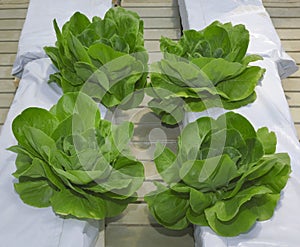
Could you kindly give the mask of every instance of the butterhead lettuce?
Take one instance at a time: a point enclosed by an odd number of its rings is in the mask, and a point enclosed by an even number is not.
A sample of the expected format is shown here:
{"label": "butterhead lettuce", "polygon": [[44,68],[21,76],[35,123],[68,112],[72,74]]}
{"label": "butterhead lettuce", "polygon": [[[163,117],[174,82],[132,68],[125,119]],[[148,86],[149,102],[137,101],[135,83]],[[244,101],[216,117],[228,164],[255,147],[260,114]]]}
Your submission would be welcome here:
{"label": "butterhead lettuce", "polygon": [[144,168],[142,163],[131,157],[128,148],[128,144],[133,134],[133,123],[125,122],[120,125],[116,126],[101,118],[98,106],[90,97],[82,93],[67,93],[48,111],[44,109],[32,107],[25,110],[14,119],[12,126],[14,135],[19,144],[8,149],[18,154],[16,160],[16,170],[13,175],[19,180],[14,185],[16,191],[24,203],[37,207],[52,207],[55,213],[62,216],[69,216],[84,219],[101,219],[117,215],[123,211],[129,203],[135,201],[137,197],[136,192],[143,182],[144,178]]}
{"label": "butterhead lettuce", "polygon": [[165,183],[156,183],[157,189],[145,196],[145,200],[148,204],[151,213],[158,222],[167,228],[178,230],[186,228],[190,223],[202,226],[208,226],[218,234],[224,236],[236,236],[249,230],[256,222],[271,219],[280,197],[281,190],[285,187],[291,171],[290,164],[290,159],[287,153],[275,153],[276,145],[276,135],[265,127],[261,128],[256,131],[247,119],[240,115],[229,111],[215,120],[208,117],[201,118],[187,125],[183,130],[178,140],[178,150],[176,154],[161,144],[157,145],[154,159],[157,170]]}
{"label": "butterhead lettuce", "polygon": [[149,107],[161,118],[162,122],[169,124],[175,124],[182,121],[185,111],[200,112],[213,107],[219,107],[227,109],[235,109],[253,102],[256,98],[255,87],[264,74],[265,70],[258,66],[253,66],[249,63],[262,59],[259,55],[246,55],[249,42],[249,33],[243,24],[234,26],[230,23],[223,24],[217,21],[200,31],[192,30],[185,30],[181,39],[177,42],[165,37],[161,37],[160,44],[161,51],[164,52],[164,59],[151,65],[151,70],[149,87],[152,89],[149,94],[154,98],[149,103]]}
{"label": "butterhead lettuce", "polygon": [[103,104],[105,107],[110,108],[121,105],[125,107],[132,107],[139,104],[143,98],[143,93],[138,89],[143,89],[146,85],[146,80],[148,68],[148,55],[144,46],[144,26],[143,22],[138,15],[134,12],[118,7],[107,11],[103,19],[96,16],[90,20],[83,14],[79,12],[74,13],[70,20],[64,24],[61,30],[58,26],[56,20],[54,20],[54,27],[56,34],[57,40],[54,47],[45,47],[44,50],[58,70],[55,74],[50,75],[50,82],[54,82],[61,87],[64,93],[71,92],[81,91],[87,94]]}

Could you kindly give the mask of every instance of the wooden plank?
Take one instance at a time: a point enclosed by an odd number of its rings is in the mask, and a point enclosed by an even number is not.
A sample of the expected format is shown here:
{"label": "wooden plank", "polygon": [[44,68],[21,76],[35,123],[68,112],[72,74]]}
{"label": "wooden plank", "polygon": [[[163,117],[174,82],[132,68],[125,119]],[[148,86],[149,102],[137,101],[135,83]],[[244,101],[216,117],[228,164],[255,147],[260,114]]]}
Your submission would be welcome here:
{"label": "wooden plank", "polygon": [[177,0],[121,0],[122,3],[132,3],[136,4],[149,3],[153,4],[158,3],[168,3],[174,5],[178,4],[177,3]]}
{"label": "wooden plank", "polygon": [[137,191],[138,202],[144,202],[144,199],[145,195],[151,192],[156,190],[156,188],[157,188],[153,182],[154,181],[144,181],[144,183],[142,185]]}
{"label": "wooden plank", "polygon": [[279,36],[282,40],[295,40],[300,39],[300,29],[283,29],[277,28],[276,30]]}
{"label": "wooden plank", "polygon": [[0,80],[0,92],[3,93],[14,93],[16,91],[16,87],[14,81],[12,80]]}
{"label": "wooden plank", "polygon": [[178,6],[178,4],[177,0],[163,0],[165,1],[157,0],[153,0],[149,1],[145,0],[122,0],[121,3],[122,6],[125,7],[161,7]]}
{"label": "wooden plank", "polygon": [[272,18],[277,17],[288,17],[286,18],[300,17],[300,9],[299,7],[291,8],[273,7],[267,7],[266,9],[268,13],[269,13]]}
{"label": "wooden plank", "polygon": [[295,60],[297,64],[300,64],[300,53],[298,52],[288,52],[289,55]]}
{"label": "wooden plank", "polygon": [[125,121],[129,121],[134,123],[136,124],[161,125],[161,122],[159,118],[153,113],[151,109],[150,109],[146,107],[144,108],[140,108],[130,109],[125,111],[118,108],[114,110],[113,115],[114,116],[108,116],[109,119],[115,124],[119,124]]}
{"label": "wooden plank", "polygon": [[285,51],[290,52],[300,52],[300,40],[282,40],[282,44],[285,50]]}
{"label": "wooden plank", "polygon": [[144,22],[144,25],[145,29],[152,28],[158,29],[156,28],[167,29],[173,28],[177,29],[180,28],[180,22],[179,18],[150,18],[146,17],[148,18],[143,18]]}
{"label": "wooden plank", "polygon": [[0,54],[0,65],[11,66],[12,66],[15,60],[16,54],[10,53],[12,54]]}
{"label": "wooden plank", "polygon": [[20,8],[27,9],[28,7],[28,3],[0,3],[0,9],[22,9]]}
{"label": "wooden plank", "polygon": [[133,11],[139,14],[139,16],[143,18],[146,17],[176,17],[179,15],[177,7],[151,7],[147,8],[135,7],[128,7],[125,9]]}
{"label": "wooden plank", "polygon": [[152,217],[149,211],[148,207],[146,203],[141,203],[139,204],[129,204],[125,211],[120,215],[116,217],[108,219],[107,222],[110,225],[140,225],[140,226],[144,225],[157,224],[156,220]]}
{"label": "wooden plank", "polygon": [[180,127],[175,127],[171,128],[171,127],[164,126],[160,123],[157,123],[153,124],[136,124],[134,130],[134,135],[132,139],[133,142],[149,142],[151,143],[160,142],[164,143],[169,142],[176,142],[177,138],[180,133]]}
{"label": "wooden plank", "polygon": [[0,66],[0,79],[10,79],[14,77],[11,74],[11,70],[12,72],[11,66]]}
{"label": "wooden plank", "polygon": [[300,107],[300,93],[298,92],[287,92],[285,93],[289,106],[292,107]]}
{"label": "wooden plank", "polygon": [[0,66],[0,79],[13,79],[13,76],[11,74],[12,69],[11,66]]}
{"label": "wooden plank", "polygon": [[296,123],[295,126],[295,127],[297,134],[298,140],[300,137],[300,123]]}
{"label": "wooden plank", "polygon": [[[156,143],[142,142],[131,142],[129,145],[129,149],[130,149],[133,156],[142,161],[153,161],[155,148],[156,148]],[[174,152],[176,152],[177,148],[177,144],[176,142],[172,143],[171,142],[167,143],[161,143],[164,145],[169,148]]]}
{"label": "wooden plank", "polygon": [[19,4],[28,4],[29,2],[29,0],[0,0],[0,4],[14,4],[12,5]]}
{"label": "wooden plank", "polygon": [[300,18],[272,18],[272,21],[276,29],[277,28],[289,28],[287,29],[296,28],[300,28]]}
{"label": "wooden plank", "polygon": [[179,29],[145,29],[144,32],[144,39],[147,40],[158,40],[162,37],[161,36],[167,37],[173,39],[179,39],[181,36],[181,30]]}
{"label": "wooden plank", "polygon": [[106,247],[115,247],[119,246],[126,247],[138,246],[149,247],[164,247],[168,246],[177,247],[194,247],[193,230],[191,227],[181,231],[174,231],[166,229],[162,227],[128,225],[127,227],[116,225],[111,225],[109,224],[106,228]]}
{"label": "wooden plank", "polygon": [[122,1],[122,2],[121,6],[124,7],[167,7],[178,6],[171,3],[165,2],[157,2],[153,3],[149,2],[144,2],[138,3],[140,2],[135,3],[131,3],[125,2]]}
{"label": "wooden plank", "polygon": [[151,99],[152,101],[152,97],[150,97],[150,96],[146,94],[144,97],[143,101],[141,102],[140,107],[142,106],[143,107],[148,107],[148,104]]}
{"label": "wooden plank", "polygon": [[[17,51],[18,45],[18,41],[13,41],[11,42],[0,42],[0,53],[15,53]],[[1,24],[1,20],[0,22]]]}
{"label": "wooden plank", "polygon": [[24,20],[21,20],[17,19],[15,20],[1,20],[0,23],[0,30],[21,30],[23,26],[24,22]]}
{"label": "wooden plank", "polygon": [[18,41],[20,36],[21,31],[19,30],[3,30],[1,31],[0,32],[0,41]]}
{"label": "wooden plank", "polygon": [[[264,3],[282,3],[282,1],[280,0],[263,0]],[[296,3],[299,1],[297,0],[286,0],[283,2],[288,3]]]}
{"label": "wooden plank", "polygon": [[10,106],[12,102],[14,97],[14,93],[0,93],[0,107],[4,108],[9,107],[10,107]]}
{"label": "wooden plank", "polygon": [[290,74],[290,78],[299,78],[300,76],[300,70],[297,71],[291,75]]}
{"label": "wooden plank", "polygon": [[138,128],[142,128],[143,124],[144,125],[149,127],[145,127],[146,129],[148,128],[152,128],[161,127],[163,131],[165,129],[170,129],[167,131],[175,131],[179,133],[178,126],[173,126],[173,127],[162,125],[160,119],[157,115],[152,112],[152,110],[147,107],[139,108],[141,107],[137,108],[131,109],[125,111],[117,108],[113,112],[113,114],[109,111],[106,118],[113,122],[115,124],[119,124],[125,121],[129,121],[135,123],[137,129]]}
{"label": "wooden plank", "polygon": [[284,90],[288,92],[289,91],[296,91],[300,92],[300,78],[285,78],[287,79],[283,79],[282,82]]}
{"label": "wooden plank", "polygon": [[271,2],[263,1],[263,5],[266,7],[280,7],[285,8],[300,7],[300,3],[299,1],[289,2],[287,3],[286,1],[276,2]]}
{"label": "wooden plank", "polygon": [[0,124],[3,124],[4,123],[7,116],[8,110],[10,109],[6,108],[0,108]]}
{"label": "wooden plank", "polygon": [[22,8],[20,9],[0,9],[0,19],[25,19],[27,11],[27,10]]}
{"label": "wooden plank", "polygon": [[98,238],[95,244],[95,247],[105,247],[105,220],[101,220],[99,223],[100,225]]}
{"label": "wooden plank", "polygon": [[160,52],[149,52],[149,63],[153,63],[158,61],[162,59],[163,57],[162,53]]}
{"label": "wooden plank", "polygon": [[160,180],[162,179],[159,173],[157,172],[155,164],[153,161],[145,161],[143,162],[145,171],[145,176],[146,180],[152,180],[150,181],[157,180],[155,181]]}
{"label": "wooden plank", "polygon": [[[294,107],[296,108],[291,107],[290,110],[292,117],[294,122],[299,123],[300,123],[300,107]],[[298,97],[300,97],[300,93],[299,92]]]}
{"label": "wooden plank", "polygon": [[145,44],[145,48],[146,48],[148,52],[159,52],[160,50],[160,44],[158,40],[146,40],[144,44]]}

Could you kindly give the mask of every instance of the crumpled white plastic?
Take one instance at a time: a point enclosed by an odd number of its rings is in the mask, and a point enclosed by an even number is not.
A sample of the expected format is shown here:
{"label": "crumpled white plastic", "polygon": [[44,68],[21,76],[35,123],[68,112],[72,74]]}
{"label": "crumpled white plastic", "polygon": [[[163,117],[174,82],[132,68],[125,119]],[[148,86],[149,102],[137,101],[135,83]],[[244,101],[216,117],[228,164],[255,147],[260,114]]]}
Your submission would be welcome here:
{"label": "crumpled white plastic", "polygon": [[[40,107],[48,109],[57,102],[61,94],[52,89],[50,85],[47,83],[49,74],[54,73],[55,69],[48,57],[30,62],[25,66],[23,76],[20,83],[6,120],[0,135],[0,246],[18,247],[22,246],[35,247],[94,247],[104,222],[93,220],[88,221],[72,219],[64,219],[55,215],[51,208],[38,208],[32,207],[23,203],[18,195],[14,190],[13,184],[15,180],[11,174],[15,171],[15,162],[16,154],[6,150],[9,147],[17,144],[12,131],[11,126],[13,119],[25,109],[29,107]],[[100,107],[101,115],[105,117],[106,111],[106,107]]]}
{"label": "crumpled white plastic", "polygon": [[182,0],[178,0],[183,29],[192,29],[201,30],[217,19],[222,23],[231,22],[235,25],[240,24],[244,24],[249,31],[250,35],[250,41],[247,53],[262,55],[261,56],[269,58],[276,62],[278,69],[281,78],[285,78],[297,71],[298,68],[295,62],[284,50],[279,37],[273,25],[270,17],[263,5],[261,0]]}
{"label": "crumpled white plastic", "polygon": [[[289,110],[288,106],[277,70],[276,64],[271,60],[266,58],[264,61],[259,61],[254,64],[266,68],[266,72],[262,81],[256,88],[257,97],[256,101],[249,105],[233,111],[239,113],[248,119],[256,129],[265,126],[270,130],[275,132],[277,137],[277,147],[276,152],[287,152],[291,158],[291,162],[292,172],[287,184],[282,193],[281,198],[273,216],[270,220],[256,223],[252,229],[248,232],[235,237],[220,237],[209,228],[205,227],[195,226],[195,230],[194,234],[196,247],[260,247],[298,247],[300,242],[300,236],[299,232],[300,226],[300,213],[299,209],[300,201],[300,146]],[[201,113],[186,113],[185,124],[193,121],[202,116],[210,116],[215,118],[226,111],[225,110],[214,108]]]}
{"label": "crumpled white plastic", "polygon": [[103,18],[108,9],[111,8],[112,4],[111,0],[41,0],[30,0],[28,10],[19,41],[17,55],[13,66],[12,73],[15,77],[21,78],[24,67],[27,63],[33,60],[47,57],[47,56],[43,49],[44,46],[54,46],[56,39],[55,32],[53,26],[53,19],[56,19],[60,28],[77,10],[91,19],[94,15]]}

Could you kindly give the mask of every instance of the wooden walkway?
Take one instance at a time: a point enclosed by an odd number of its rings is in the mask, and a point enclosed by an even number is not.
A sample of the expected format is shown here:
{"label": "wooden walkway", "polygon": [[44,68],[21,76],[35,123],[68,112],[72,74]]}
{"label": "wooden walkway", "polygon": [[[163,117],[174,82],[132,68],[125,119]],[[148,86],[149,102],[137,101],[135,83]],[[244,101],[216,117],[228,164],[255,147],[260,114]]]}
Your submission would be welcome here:
{"label": "wooden walkway", "polygon": [[10,0],[0,0],[0,131],[3,124],[12,101],[13,100],[16,88],[13,78],[11,75],[12,64],[13,64],[16,54],[18,43],[18,41],[21,31],[26,15],[28,3],[28,0],[20,0],[14,1]]}
{"label": "wooden walkway", "polygon": [[[264,0],[264,4],[272,19],[274,25],[281,39],[284,48],[290,56],[294,58],[298,66],[300,66],[300,0],[287,0],[283,1],[277,0]],[[295,125],[298,134],[298,138],[300,138],[300,70],[299,70],[288,78],[282,81],[286,96]]]}
{"label": "wooden walkway", "polygon": [[[171,129],[161,126],[160,122],[151,114],[147,108],[143,107],[130,111],[117,113],[116,121],[129,120],[135,122],[135,134],[131,145],[133,153],[145,164],[146,180],[139,192],[140,197],[137,203],[131,204],[122,216],[106,221],[105,237],[98,241],[97,247],[103,246],[103,240],[106,247],[114,247],[119,246],[128,247],[137,246],[150,247],[154,246],[161,247],[169,246],[178,247],[193,247],[192,228],[179,232],[169,231],[159,226],[149,214],[147,207],[142,198],[146,192],[153,189],[152,181],[158,179],[152,159],[153,159],[154,142],[159,140],[172,148],[176,147],[176,137],[180,130],[179,128]],[[28,4],[28,0],[0,0],[0,131],[14,96],[16,88],[12,77],[10,73],[17,49],[18,40],[26,14]],[[177,0],[122,0],[122,7],[138,12],[145,22],[145,44],[150,54],[150,62],[161,59],[161,55],[159,51],[159,39],[162,34],[176,40],[180,37],[181,30]],[[300,0],[287,0],[283,3],[279,0],[263,0],[286,50],[300,65]],[[300,71],[282,81],[298,134],[300,137]]]}
{"label": "wooden walkway", "polygon": [[[162,126],[160,120],[150,112],[147,106],[147,96],[141,107],[125,112],[114,112],[114,118],[118,123],[127,120],[135,122],[135,130],[133,140],[131,143],[131,150],[136,157],[143,162],[145,169],[145,173],[146,179],[142,187],[138,192],[139,198],[137,203],[130,204],[122,216],[115,218],[106,221],[105,236],[105,247],[114,247],[118,246],[129,247],[136,246],[151,247],[155,246],[160,247],[170,246],[175,247],[194,247],[193,232],[192,227],[182,231],[171,231],[166,229],[161,226],[150,216],[147,205],[143,200],[145,194],[156,189],[152,181],[159,181],[160,178],[156,171],[153,159],[153,154],[156,142],[161,142],[173,149],[176,149],[176,140],[180,131],[179,127],[175,128],[169,128]],[[181,29],[178,5],[176,0],[150,0],[146,1],[134,0],[122,0],[122,6],[127,9],[135,11],[143,18],[145,25],[145,45],[149,52],[150,63],[161,58],[159,43],[161,35],[167,36],[175,40],[179,38],[181,33]]]}

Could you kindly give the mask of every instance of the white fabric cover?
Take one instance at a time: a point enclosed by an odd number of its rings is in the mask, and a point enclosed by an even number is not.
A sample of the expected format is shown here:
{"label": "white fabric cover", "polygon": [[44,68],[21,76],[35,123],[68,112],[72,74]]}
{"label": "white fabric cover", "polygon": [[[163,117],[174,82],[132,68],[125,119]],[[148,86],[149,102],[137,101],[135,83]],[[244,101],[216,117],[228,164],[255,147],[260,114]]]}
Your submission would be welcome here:
{"label": "white fabric cover", "polygon": [[[45,58],[30,62],[25,67],[22,79],[2,130],[0,136],[0,246],[18,247],[22,246],[31,247],[90,247],[95,246],[99,232],[101,229],[103,222],[99,221],[84,221],[73,219],[64,219],[55,215],[51,208],[38,208],[32,207],[23,203],[18,195],[14,190],[13,184],[16,179],[11,175],[15,170],[15,162],[16,154],[6,150],[9,147],[17,144],[12,132],[11,126],[13,119],[25,109],[29,107],[40,107],[48,109],[57,102],[61,95],[51,88],[47,82],[49,75],[56,71],[49,58]],[[104,107],[101,107],[101,113],[103,117],[106,111]]]}
{"label": "white fabric cover", "polygon": [[[300,201],[300,146],[289,110],[280,81],[275,63],[269,59],[265,59],[255,63],[258,65],[267,69],[261,84],[256,87],[257,99],[254,103],[233,111],[243,115],[251,122],[256,129],[265,126],[276,133],[277,139],[277,152],[286,152],[290,155],[291,159],[292,172],[287,184],[282,193],[282,196],[273,216],[270,220],[256,223],[254,227],[249,232],[236,237],[221,237],[214,233],[210,228],[195,226],[195,247],[210,247],[214,246],[221,247],[292,247],[298,247],[300,242],[300,236],[299,232],[300,226],[300,213],[299,209]],[[185,124],[193,121],[202,116],[208,115],[215,118],[226,111],[214,108],[202,113],[186,113]]]}
{"label": "white fabric cover", "polygon": [[244,24],[250,33],[250,43],[248,49],[248,53],[253,53],[270,58],[276,62],[278,67],[279,73],[281,78],[285,78],[297,71],[298,67],[296,66],[295,62],[283,49],[281,42],[269,16],[264,7],[261,0],[182,0],[178,0],[182,21],[183,29],[190,29],[201,30],[217,19],[222,23],[231,22],[235,25],[238,24]]}
{"label": "white fabric cover", "polygon": [[17,56],[13,66],[12,73],[15,76],[21,78],[24,66],[31,60],[47,57],[43,49],[44,46],[54,46],[56,39],[55,32],[53,26],[53,19],[56,19],[60,27],[77,11],[78,11],[86,15],[91,19],[94,15],[103,18],[105,14],[112,4],[110,0],[36,0],[30,0],[30,1],[26,18],[19,41]]}

